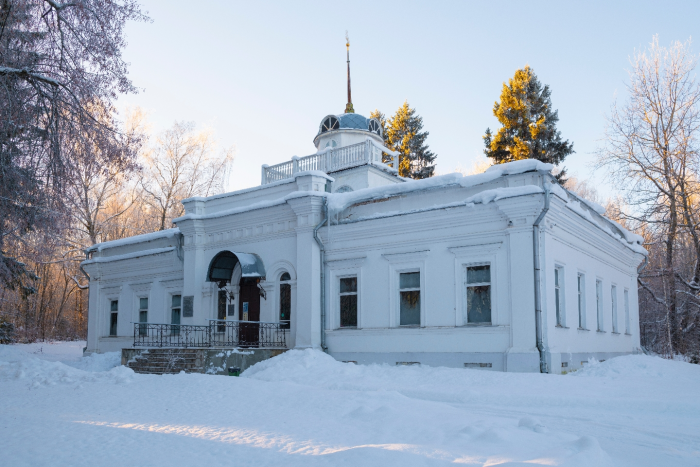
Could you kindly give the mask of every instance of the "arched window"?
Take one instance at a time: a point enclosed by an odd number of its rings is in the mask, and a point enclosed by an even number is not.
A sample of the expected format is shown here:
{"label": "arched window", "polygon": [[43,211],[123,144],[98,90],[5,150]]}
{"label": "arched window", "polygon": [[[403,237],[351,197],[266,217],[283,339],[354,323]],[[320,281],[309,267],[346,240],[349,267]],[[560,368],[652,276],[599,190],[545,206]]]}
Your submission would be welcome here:
{"label": "arched window", "polygon": [[291,286],[288,282],[291,278],[289,273],[285,272],[280,277],[280,292],[279,313],[280,329],[290,329],[291,309]]}
{"label": "arched window", "polygon": [[339,120],[334,116],[329,116],[323,120],[321,127],[321,133],[325,132],[339,129]]}
{"label": "arched window", "polygon": [[336,140],[331,140],[326,143],[325,148],[332,147],[330,148],[334,148],[337,147],[337,143]]}
{"label": "arched window", "polygon": [[380,136],[382,136],[382,132],[381,127],[379,123],[376,119],[370,119],[368,125],[368,127],[369,131],[374,133]]}
{"label": "arched window", "polygon": [[340,187],[334,192],[337,193],[343,193],[352,192],[353,190],[350,186],[346,185]]}

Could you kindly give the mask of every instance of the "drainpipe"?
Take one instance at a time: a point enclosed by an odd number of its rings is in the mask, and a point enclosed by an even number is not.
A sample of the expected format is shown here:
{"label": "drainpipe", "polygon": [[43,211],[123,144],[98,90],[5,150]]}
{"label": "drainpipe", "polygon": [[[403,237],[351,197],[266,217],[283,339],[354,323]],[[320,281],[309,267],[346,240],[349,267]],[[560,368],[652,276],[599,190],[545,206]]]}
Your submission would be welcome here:
{"label": "drainpipe", "polygon": [[[87,289],[88,287],[88,308],[87,306],[88,318],[89,316],[89,302],[90,304],[89,295],[89,286],[90,278],[86,271],[84,269],[81,262],[79,265],[79,269],[84,275],[87,278],[88,282]],[[88,337],[89,329],[89,325],[86,330],[86,347],[82,348],[84,353],[87,348],[87,342],[89,342],[89,335]],[[90,254],[87,249],[85,251],[84,249],[86,260],[90,259]]]}
{"label": "drainpipe", "polygon": [[321,347],[324,352],[328,351],[325,341],[325,323],[326,319],[325,306],[325,248],[318,235],[318,231],[328,220],[328,215],[327,198],[324,198],[323,210],[324,214],[323,220],[315,227],[313,232],[314,238],[320,249],[320,264],[321,268],[320,273],[320,283],[321,287],[320,292],[321,322]]}
{"label": "drainpipe", "polygon": [[540,243],[540,224],[550,207],[550,202],[551,190],[550,192],[547,180],[544,184],[545,194],[545,202],[544,207],[540,214],[533,224],[533,238],[535,293],[536,330],[536,345],[539,352],[540,362],[540,373],[548,373],[542,334],[542,308],[541,285]]}
{"label": "drainpipe", "polygon": [[645,256],[644,258],[644,262],[638,267],[637,272],[638,275],[642,273],[642,272],[646,267],[648,263],[648,256]]}

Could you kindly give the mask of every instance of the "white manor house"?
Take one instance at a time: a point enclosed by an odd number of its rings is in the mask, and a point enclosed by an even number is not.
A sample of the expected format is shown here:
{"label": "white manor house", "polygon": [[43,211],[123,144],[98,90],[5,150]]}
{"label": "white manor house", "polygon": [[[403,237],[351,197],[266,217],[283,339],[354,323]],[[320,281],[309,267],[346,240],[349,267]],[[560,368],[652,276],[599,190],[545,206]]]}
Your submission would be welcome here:
{"label": "white manor house", "polygon": [[[640,348],[637,285],[638,268],[646,257],[641,238],[603,216],[603,208],[561,188],[551,174],[552,166],[528,159],[491,167],[483,174],[466,176],[456,173],[414,181],[397,176],[397,154],[384,147],[379,122],[354,113],[325,116],[314,139],[317,153],[261,169],[261,186],[213,196],[183,200],[185,215],[174,220],[177,228],[94,245],[87,250],[88,259],[81,264],[90,277],[87,353],[150,348],[267,349],[320,348],[339,360],[359,363],[416,364],[529,372],[558,372],[578,368],[591,357],[602,359],[635,352]],[[382,163],[382,152],[394,157],[389,164]]]}

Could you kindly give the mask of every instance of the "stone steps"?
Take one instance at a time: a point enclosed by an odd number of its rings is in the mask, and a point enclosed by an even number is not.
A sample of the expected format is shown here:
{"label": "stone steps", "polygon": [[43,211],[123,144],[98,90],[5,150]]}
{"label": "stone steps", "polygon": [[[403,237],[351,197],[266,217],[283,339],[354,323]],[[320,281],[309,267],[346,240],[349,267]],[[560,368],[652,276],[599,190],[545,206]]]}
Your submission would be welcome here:
{"label": "stone steps", "polygon": [[176,374],[184,371],[187,373],[203,373],[204,358],[201,351],[186,349],[151,349],[136,356],[127,362],[127,366],[137,373],[146,374]]}

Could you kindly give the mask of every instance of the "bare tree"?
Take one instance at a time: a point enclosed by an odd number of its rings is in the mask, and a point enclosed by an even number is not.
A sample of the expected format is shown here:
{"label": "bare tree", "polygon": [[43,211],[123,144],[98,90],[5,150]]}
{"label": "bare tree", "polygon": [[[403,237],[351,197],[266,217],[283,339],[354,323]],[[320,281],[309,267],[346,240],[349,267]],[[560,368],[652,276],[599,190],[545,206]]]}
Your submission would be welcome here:
{"label": "bare tree", "polygon": [[614,106],[607,125],[605,146],[599,152],[597,167],[608,169],[609,177],[624,193],[629,209],[620,213],[620,217],[644,227],[650,253],[650,266],[640,280],[641,295],[650,308],[662,310],[663,316],[650,315],[649,320],[662,325],[666,335],[664,352],[668,355],[698,351],[698,315],[700,283],[700,240],[697,233],[698,221],[699,166],[698,141],[700,134],[700,89],[694,73],[698,58],[691,54],[690,41],[685,43],[675,42],[668,49],[659,45],[655,36],[648,49],[636,53],[631,60],[629,99],[622,107]]}
{"label": "bare tree", "polygon": [[176,122],[171,129],[164,132],[157,140],[155,148],[145,156],[145,175],[141,183],[144,192],[143,201],[153,212],[158,219],[158,230],[164,230],[171,220],[184,213],[180,201],[193,196],[207,196],[224,191],[234,153],[232,148],[226,149],[217,156],[213,134],[209,131],[195,131],[194,124]]}

